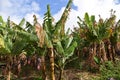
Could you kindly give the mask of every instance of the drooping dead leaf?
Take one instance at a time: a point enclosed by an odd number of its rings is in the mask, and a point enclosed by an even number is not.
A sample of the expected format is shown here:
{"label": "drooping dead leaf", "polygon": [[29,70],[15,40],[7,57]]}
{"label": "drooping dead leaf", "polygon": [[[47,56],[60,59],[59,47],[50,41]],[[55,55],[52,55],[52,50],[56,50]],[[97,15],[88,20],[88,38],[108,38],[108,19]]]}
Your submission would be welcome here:
{"label": "drooping dead leaf", "polygon": [[43,47],[44,43],[45,33],[42,26],[38,23],[36,23],[35,26],[37,35],[39,39],[39,43],[40,47]]}

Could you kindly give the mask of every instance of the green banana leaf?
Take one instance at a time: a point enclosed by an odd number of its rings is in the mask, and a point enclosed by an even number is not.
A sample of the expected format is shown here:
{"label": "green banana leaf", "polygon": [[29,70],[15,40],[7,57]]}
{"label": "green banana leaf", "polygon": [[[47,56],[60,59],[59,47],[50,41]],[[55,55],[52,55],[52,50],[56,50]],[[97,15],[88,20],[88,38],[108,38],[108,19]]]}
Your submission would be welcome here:
{"label": "green banana leaf", "polygon": [[4,23],[2,16],[0,16],[0,23]]}
{"label": "green banana leaf", "polygon": [[25,23],[25,19],[24,18],[20,21],[19,26],[22,28]]}
{"label": "green banana leaf", "polygon": [[63,51],[65,51],[63,55],[61,55],[59,61],[59,65],[62,67],[64,67],[66,63],[66,60],[70,58],[74,53],[74,51],[77,46],[77,42],[75,40],[68,48]]}
{"label": "green banana leaf", "polygon": [[51,40],[46,32],[45,33],[45,43],[48,48],[53,48],[53,44],[52,44]]}
{"label": "green banana leaf", "polygon": [[86,23],[87,24],[89,25],[90,21],[88,13],[85,13],[84,20]]}
{"label": "green banana leaf", "polygon": [[16,40],[13,45],[12,48],[12,50],[11,50],[13,54],[20,54],[23,49],[27,44],[27,42],[21,39],[17,40]]}
{"label": "green banana leaf", "polygon": [[0,52],[4,54],[5,53],[10,53],[12,51],[10,49],[12,44],[11,43],[9,39],[5,40],[5,39],[0,33]]}
{"label": "green banana leaf", "polygon": [[[69,0],[69,1],[60,19],[56,24],[55,27],[56,29],[54,33],[61,36],[58,37],[63,36],[65,35],[65,24],[67,20],[69,13],[72,5],[72,1],[74,0]],[[57,27],[59,28],[56,28]]]}
{"label": "green banana leaf", "polygon": [[94,23],[95,21],[95,16],[93,14],[91,17],[91,22]]}
{"label": "green banana leaf", "polygon": [[71,44],[73,40],[73,37],[71,35],[70,37],[66,39],[65,44],[65,49],[67,49]]}
{"label": "green banana leaf", "polygon": [[4,40],[2,35],[0,33],[0,48],[5,48],[5,45]]}
{"label": "green banana leaf", "polygon": [[64,51],[63,47],[60,41],[58,41],[55,46],[56,49],[59,54],[60,55],[64,55],[65,54]]}
{"label": "green banana leaf", "polygon": [[25,30],[27,30],[27,32],[32,33],[34,34],[35,32],[35,27],[31,24],[28,22],[26,22],[26,25]]}
{"label": "green banana leaf", "polygon": [[65,57],[68,58],[73,55],[74,51],[77,46],[77,42],[75,40],[65,51]]}
{"label": "green banana leaf", "polygon": [[1,26],[5,27],[6,25],[6,24],[3,19],[1,15],[0,17],[0,26]]}

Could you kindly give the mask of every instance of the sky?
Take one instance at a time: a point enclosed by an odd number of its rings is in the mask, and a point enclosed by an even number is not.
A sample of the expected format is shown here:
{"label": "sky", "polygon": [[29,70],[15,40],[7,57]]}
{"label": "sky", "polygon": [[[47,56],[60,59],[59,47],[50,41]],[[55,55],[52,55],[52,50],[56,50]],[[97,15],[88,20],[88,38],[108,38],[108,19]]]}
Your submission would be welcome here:
{"label": "sky", "polygon": [[[47,9],[47,4],[50,4],[52,16],[53,16],[56,22],[59,20],[63,12],[66,5],[69,0],[0,0],[0,17],[1,15],[6,22],[7,19],[9,15],[10,17],[10,19],[16,23],[18,24],[22,18],[24,18],[32,24],[33,22],[33,15],[35,14],[37,17],[39,22],[42,24],[44,15],[46,13]],[[90,15],[95,15],[97,21],[99,18],[98,14],[99,15],[101,15],[101,17],[105,19],[105,18],[109,18],[110,14],[110,10],[112,9],[116,11],[117,20],[120,19],[120,0],[73,0],[73,2],[70,14],[69,15],[68,19],[66,23],[66,29],[69,28],[73,29],[73,28],[78,26],[77,24],[78,18],[77,20],[77,16],[79,16],[83,19],[84,17],[84,15],[87,11],[89,14]]]}

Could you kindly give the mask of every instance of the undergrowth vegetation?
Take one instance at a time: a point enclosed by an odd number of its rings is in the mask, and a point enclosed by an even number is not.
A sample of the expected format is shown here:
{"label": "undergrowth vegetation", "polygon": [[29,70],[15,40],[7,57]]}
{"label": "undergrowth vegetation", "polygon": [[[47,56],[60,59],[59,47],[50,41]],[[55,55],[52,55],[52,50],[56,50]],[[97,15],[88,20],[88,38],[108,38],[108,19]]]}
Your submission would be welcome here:
{"label": "undergrowth vegetation", "polygon": [[120,80],[120,69],[119,65],[120,67],[120,62],[118,61],[117,61],[114,63],[110,61],[106,62],[102,65],[100,67],[100,72],[101,76],[100,74],[101,78],[100,80],[103,80],[112,78],[116,80]]}

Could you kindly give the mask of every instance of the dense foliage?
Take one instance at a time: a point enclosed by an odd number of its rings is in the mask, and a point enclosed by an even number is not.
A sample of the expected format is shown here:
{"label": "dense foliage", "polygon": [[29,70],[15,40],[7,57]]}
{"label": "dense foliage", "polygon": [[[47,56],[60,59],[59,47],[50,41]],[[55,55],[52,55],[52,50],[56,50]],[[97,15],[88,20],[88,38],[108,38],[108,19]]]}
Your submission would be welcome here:
{"label": "dense foliage", "polygon": [[119,74],[120,70],[119,65],[119,61],[118,63],[120,52],[120,20],[116,22],[116,18],[115,11],[111,10],[110,17],[104,20],[99,15],[99,20],[97,21],[95,20],[95,16],[93,15],[90,16],[88,13],[85,13],[84,19],[81,19],[78,15],[78,27],[75,27],[73,31],[69,32],[71,30],[69,29],[65,31],[65,24],[69,15],[71,7],[72,1],[73,0],[69,0],[69,1],[59,21],[54,24],[53,23],[53,18],[50,11],[50,7],[48,4],[47,9],[47,11],[44,16],[44,20],[42,26],[37,20],[37,16],[33,15],[34,20],[34,24],[33,25],[23,19],[21,21],[19,24],[15,24],[14,22],[10,20],[9,16],[7,22],[5,22],[2,18],[2,16],[0,16],[0,62],[1,72],[4,78],[8,80],[12,79],[11,75],[16,75],[15,79],[20,78],[22,74],[26,74],[29,70],[28,69],[32,70],[34,72],[38,72],[40,79],[47,80],[45,79],[57,80],[55,79],[61,80],[66,79],[64,70],[69,68],[83,70],[88,70],[91,72],[96,72],[100,73],[101,77],[100,79],[103,80],[110,78],[120,79]]}

